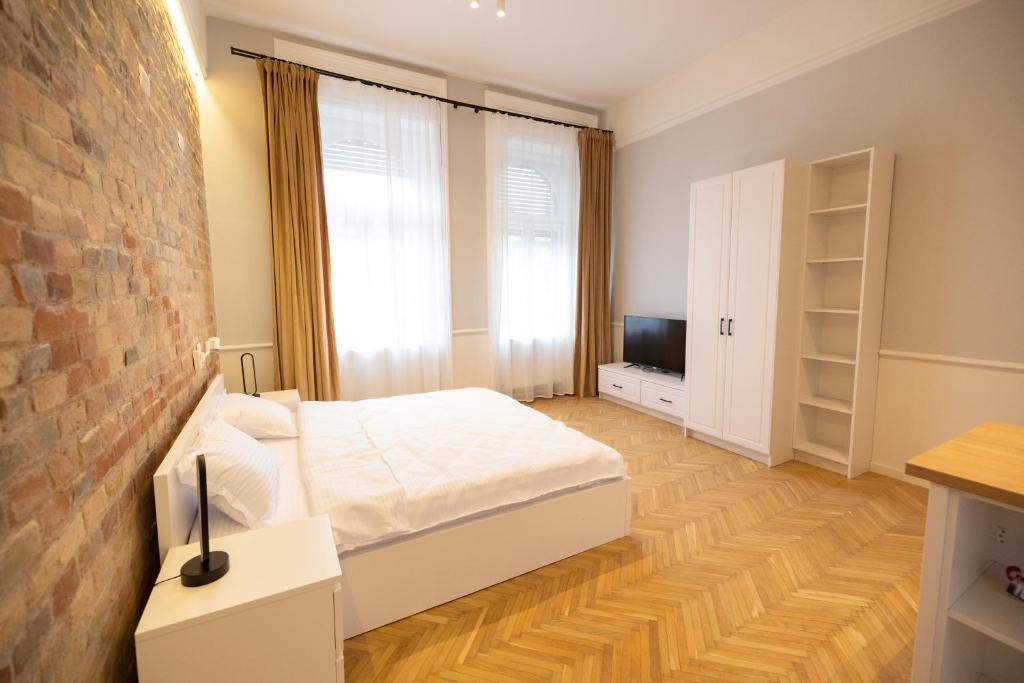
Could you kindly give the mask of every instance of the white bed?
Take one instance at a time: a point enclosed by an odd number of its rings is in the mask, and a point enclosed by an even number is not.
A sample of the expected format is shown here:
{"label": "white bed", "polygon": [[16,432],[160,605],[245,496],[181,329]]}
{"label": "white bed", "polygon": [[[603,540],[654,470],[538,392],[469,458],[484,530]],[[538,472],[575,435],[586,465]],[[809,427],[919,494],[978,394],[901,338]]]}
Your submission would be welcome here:
{"label": "white bed", "polygon": [[[628,534],[630,513],[629,482],[620,456],[614,451],[506,397],[487,390],[475,389],[348,403],[303,402],[298,409],[299,439],[263,440],[281,458],[282,468],[274,524],[323,513],[331,519],[343,572],[344,634],[347,638]],[[222,377],[217,376],[154,476],[161,558],[170,546],[186,543],[195,532],[195,495],[178,481],[174,466],[211,414],[224,389]],[[246,530],[215,509],[210,514],[211,536],[217,537]]]}

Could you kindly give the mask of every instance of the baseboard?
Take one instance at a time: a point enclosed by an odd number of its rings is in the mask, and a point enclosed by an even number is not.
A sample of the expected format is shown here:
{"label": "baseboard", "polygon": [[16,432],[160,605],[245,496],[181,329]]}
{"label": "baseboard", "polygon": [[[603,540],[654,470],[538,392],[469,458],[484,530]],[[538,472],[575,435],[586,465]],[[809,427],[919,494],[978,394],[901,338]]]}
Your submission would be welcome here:
{"label": "baseboard", "polygon": [[693,428],[687,428],[687,435],[693,438],[737,454],[770,467],[770,457],[747,448],[692,429]]}
{"label": "baseboard", "polygon": [[873,462],[870,465],[871,472],[885,476],[918,486],[927,488],[928,482],[922,479],[906,474],[902,469],[881,463]]}

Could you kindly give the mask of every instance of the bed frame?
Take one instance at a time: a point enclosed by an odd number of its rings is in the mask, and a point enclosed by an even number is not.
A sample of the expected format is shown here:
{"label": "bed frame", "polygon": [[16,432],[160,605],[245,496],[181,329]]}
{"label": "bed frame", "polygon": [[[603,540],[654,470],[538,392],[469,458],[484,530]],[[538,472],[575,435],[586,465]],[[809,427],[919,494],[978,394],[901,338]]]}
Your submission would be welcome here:
{"label": "bed frame", "polygon": [[[552,495],[395,540],[341,554],[344,638],[359,634],[630,534],[630,478],[625,477]],[[212,382],[155,473],[154,482],[159,551],[162,562],[171,546],[187,544],[197,511],[195,491],[179,482],[175,465],[210,418],[217,396],[225,393],[223,378],[220,374]]]}

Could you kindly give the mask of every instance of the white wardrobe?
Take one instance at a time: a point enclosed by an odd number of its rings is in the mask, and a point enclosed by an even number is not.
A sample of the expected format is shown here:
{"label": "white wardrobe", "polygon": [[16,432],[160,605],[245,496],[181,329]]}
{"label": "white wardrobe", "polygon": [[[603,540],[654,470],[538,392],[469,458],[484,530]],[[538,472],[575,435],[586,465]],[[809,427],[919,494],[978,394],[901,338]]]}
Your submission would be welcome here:
{"label": "white wardrobe", "polygon": [[803,215],[806,205],[807,165],[788,160],[780,160],[691,184],[686,357],[686,383],[689,396],[686,429],[692,436],[771,465],[794,458],[792,450],[800,276],[803,254]]}

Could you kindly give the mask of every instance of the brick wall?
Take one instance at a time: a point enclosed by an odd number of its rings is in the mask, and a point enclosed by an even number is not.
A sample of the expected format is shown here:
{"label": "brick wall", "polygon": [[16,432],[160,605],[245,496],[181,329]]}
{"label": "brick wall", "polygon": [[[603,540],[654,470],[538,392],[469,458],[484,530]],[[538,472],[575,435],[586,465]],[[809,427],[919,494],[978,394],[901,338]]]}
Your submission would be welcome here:
{"label": "brick wall", "polygon": [[0,0],[0,682],[122,680],[134,675],[133,631],[157,566],[151,474],[199,397],[216,364],[194,372],[189,347],[215,332],[196,95],[161,0]]}

